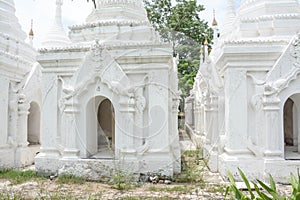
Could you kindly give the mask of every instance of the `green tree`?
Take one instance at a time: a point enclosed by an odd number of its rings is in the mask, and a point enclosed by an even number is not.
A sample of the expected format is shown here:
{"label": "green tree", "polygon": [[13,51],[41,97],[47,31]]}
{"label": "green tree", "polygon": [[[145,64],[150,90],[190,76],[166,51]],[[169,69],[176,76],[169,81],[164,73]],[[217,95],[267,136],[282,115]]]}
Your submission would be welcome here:
{"label": "green tree", "polygon": [[200,62],[199,57],[200,48],[206,39],[211,42],[213,32],[206,22],[199,17],[199,13],[204,10],[203,6],[198,4],[196,0],[176,0],[174,5],[171,0],[144,0],[145,5],[148,15],[149,20],[164,39],[172,44],[174,57],[175,56],[179,55],[178,73],[179,81],[179,88],[182,92],[182,99],[188,96],[189,92],[192,88],[194,83],[194,79],[198,71]]}

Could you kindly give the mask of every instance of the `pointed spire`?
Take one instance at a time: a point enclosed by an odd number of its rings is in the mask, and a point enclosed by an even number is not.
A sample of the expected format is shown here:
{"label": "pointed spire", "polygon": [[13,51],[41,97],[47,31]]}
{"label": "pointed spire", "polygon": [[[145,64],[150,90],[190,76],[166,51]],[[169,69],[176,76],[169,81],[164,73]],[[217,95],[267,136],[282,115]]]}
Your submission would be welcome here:
{"label": "pointed spire", "polygon": [[67,36],[64,30],[62,22],[62,10],[63,0],[56,0],[56,10],[54,22],[47,35],[42,43],[42,47],[44,48],[59,47],[67,46],[67,45],[71,44],[71,42],[69,38]]}
{"label": "pointed spire", "polygon": [[212,24],[213,34],[213,43],[216,44],[218,39],[219,32],[218,25],[215,15],[215,8],[213,11],[213,20]]}
{"label": "pointed spire", "polygon": [[33,19],[31,19],[31,27],[29,33],[29,42],[32,47],[33,45],[33,40],[34,36],[33,29]]}
{"label": "pointed spire", "polygon": [[31,27],[29,33],[29,38],[30,36],[33,40],[34,35],[33,30],[33,19],[31,19]]}
{"label": "pointed spire", "polygon": [[216,20],[215,13],[215,9],[213,9],[213,19],[212,26],[218,26],[218,24]]}
{"label": "pointed spire", "polygon": [[226,12],[225,22],[222,34],[220,34],[224,37],[225,37],[230,33],[232,29],[232,25],[234,22],[236,15],[235,9],[234,0],[227,0],[227,14]]}

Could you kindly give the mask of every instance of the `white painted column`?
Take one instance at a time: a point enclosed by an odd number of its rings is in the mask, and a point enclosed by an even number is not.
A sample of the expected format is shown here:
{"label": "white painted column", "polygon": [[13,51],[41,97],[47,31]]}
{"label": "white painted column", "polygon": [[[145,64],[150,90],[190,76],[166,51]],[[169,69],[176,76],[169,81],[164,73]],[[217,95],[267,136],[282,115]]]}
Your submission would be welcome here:
{"label": "white painted column", "polygon": [[79,151],[76,145],[76,140],[78,133],[78,129],[76,120],[76,116],[79,112],[79,105],[76,97],[74,97],[69,100],[69,101],[65,103],[64,117],[63,119],[65,120],[64,127],[65,125],[64,133],[66,137],[65,146],[63,153],[63,159],[78,159]]}
{"label": "white painted column", "polygon": [[207,135],[208,140],[212,146],[216,146],[218,142],[219,127],[218,120],[218,99],[216,96],[212,96],[210,105],[207,107],[206,108],[206,114],[208,126]]}
{"label": "white painted column", "polygon": [[25,95],[21,94],[19,95],[18,110],[18,120],[17,127],[18,133],[17,138],[18,146],[23,147],[27,147],[29,143],[28,142],[28,133],[27,135],[28,129],[27,125],[28,121],[28,117],[30,105],[27,101]]}
{"label": "white painted column", "polygon": [[1,112],[0,119],[0,147],[5,146],[7,145],[8,133],[8,104],[9,98],[8,100],[9,92],[9,81],[8,79],[4,77],[0,77],[0,114]]}
{"label": "white painted column", "polygon": [[133,136],[134,132],[134,116],[136,111],[135,110],[135,100],[136,99],[123,96],[121,98],[119,103],[120,109],[119,115],[117,115],[117,109],[116,112],[116,128],[115,151],[116,157],[120,157],[119,153],[121,153],[130,154],[135,153],[134,144],[134,140]]}
{"label": "white painted column", "polygon": [[172,148],[171,152],[173,157],[173,167],[174,173],[180,173],[181,171],[181,151],[179,142],[178,123],[178,111],[180,100],[179,96],[177,97],[173,97],[172,100],[171,112],[169,128],[170,131],[169,136],[169,140]]}
{"label": "white painted column", "polygon": [[15,92],[12,86],[10,88],[9,108],[9,113],[11,121],[10,121],[8,130],[9,136],[9,142],[12,143],[16,144],[17,140],[17,135],[18,111],[18,96],[16,92],[16,90]]}
{"label": "white painted column", "polygon": [[281,149],[282,145],[280,138],[281,132],[280,126],[280,122],[282,117],[280,114],[280,106],[279,108],[280,100],[277,98],[265,98],[264,101],[264,105],[265,125],[265,145],[266,151],[265,149],[264,155],[267,157],[279,157],[283,156],[283,149]]}
{"label": "white painted column", "polygon": [[247,108],[248,110],[247,101],[247,83],[246,70],[228,68],[225,73],[225,116],[225,130],[226,138],[225,151],[230,154],[243,154],[248,152],[247,147]]}
{"label": "white painted column", "polygon": [[42,129],[41,136],[41,153],[37,157],[59,157],[59,153],[57,147],[57,133],[58,129],[57,122],[57,117],[59,113],[58,110],[58,79],[56,73],[43,73],[42,98],[42,109],[41,107],[42,112],[41,131]]}

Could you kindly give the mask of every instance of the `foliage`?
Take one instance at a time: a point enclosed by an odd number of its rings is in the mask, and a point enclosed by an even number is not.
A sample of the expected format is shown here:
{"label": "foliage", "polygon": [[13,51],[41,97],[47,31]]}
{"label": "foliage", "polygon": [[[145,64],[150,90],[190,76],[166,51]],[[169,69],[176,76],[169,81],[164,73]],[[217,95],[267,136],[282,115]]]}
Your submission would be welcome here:
{"label": "foliage", "polygon": [[194,81],[194,77],[196,76],[199,66],[200,61],[199,56],[200,47],[207,38],[210,43],[212,36],[212,30],[205,21],[201,20],[199,16],[199,12],[203,11],[204,7],[198,4],[196,0],[176,0],[174,5],[172,0],[144,0],[149,20],[164,39],[172,44],[174,57],[178,55],[179,57],[178,70],[179,84],[179,88],[182,92],[182,98],[186,97],[192,88]]}
{"label": "foliage", "polygon": [[[235,198],[233,199],[242,200],[300,200],[300,180],[299,171],[297,179],[292,173],[289,180],[289,181],[292,185],[293,189],[291,196],[281,196],[277,190],[275,181],[271,175],[269,177],[270,182],[269,186],[260,180],[257,179],[256,182],[250,182],[242,171],[242,170],[238,169],[240,175],[247,188],[247,192],[245,192],[237,188],[233,175],[229,172],[228,174],[230,182],[230,184],[226,189],[225,195],[225,199],[231,192],[231,195]],[[253,184],[254,190],[251,187],[251,183]],[[263,190],[259,189],[262,188]]]}
{"label": "foliage", "polygon": [[133,172],[134,170],[130,168],[124,169],[125,156],[123,155],[119,152],[119,155],[121,155],[121,159],[119,160],[114,160],[114,166],[111,170],[110,168],[110,177],[111,177],[109,182],[112,186],[112,188],[120,190],[128,190],[138,186],[140,185],[135,185],[133,184],[135,181],[134,173]]}
{"label": "foliage", "polygon": [[0,171],[0,179],[8,179],[10,180],[12,184],[20,184],[32,179],[40,179],[44,178],[42,176],[38,176],[35,171],[30,170],[24,171],[20,171],[12,169],[3,169],[1,170]]}
{"label": "foliage", "polygon": [[193,192],[191,191],[195,188],[194,187],[183,185],[185,186],[181,186],[165,187],[161,187],[151,186],[147,189],[150,191],[157,192],[175,192],[186,193]]}
{"label": "foliage", "polygon": [[182,154],[181,165],[182,163],[182,173],[175,176],[175,182],[182,183],[204,183],[202,174],[203,170],[204,169],[199,166],[199,162],[200,150],[187,150],[189,151],[184,151]]}
{"label": "foliage", "polygon": [[85,180],[81,178],[76,177],[72,175],[70,175],[62,174],[64,175],[60,175],[57,180],[58,183],[63,184],[84,184],[85,182]]}

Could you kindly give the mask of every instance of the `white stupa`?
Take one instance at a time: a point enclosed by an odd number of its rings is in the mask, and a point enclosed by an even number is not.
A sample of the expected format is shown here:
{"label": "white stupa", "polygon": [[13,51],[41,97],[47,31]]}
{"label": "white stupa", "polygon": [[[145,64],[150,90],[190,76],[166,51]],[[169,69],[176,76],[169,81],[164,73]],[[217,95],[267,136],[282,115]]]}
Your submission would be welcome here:
{"label": "white stupa", "polygon": [[159,35],[150,24],[141,0],[97,0],[97,7],[88,17],[85,24],[71,26],[69,36],[73,45],[55,46],[55,38],[51,43],[51,48],[41,50],[38,59],[43,68],[43,81],[42,140],[41,152],[36,158],[36,168],[39,173],[46,174],[69,174],[89,179],[97,180],[106,175],[117,167],[131,173],[143,173],[152,172],[170,175],[180,172],[180,153],[177,118],[178,109],[177,62],[173,57],[171,45],[162,42]]}
{"label": "white stupa", "polygon": [[[35,63],[36,57],[36,52],[31,45],[25,42],[26,37],[26,33],[21,30],[21,27],[15,14],[14,0],[1,0],[0,3],[0,103],[0,125],[1,129],[0,134],[0,168],[5,168],[22,167],[33,163],[35,155],[39,150],[38,144],[40,131],[38,125],[33,128],[33,124],[39,124],[40,118],[32,114],[35,110],[38,114],[41,103],[41,95],[39,92],[40,87],[39,76],[39,65]],[[31,108],[33,104],[37,105],[35,109]],[[33,142],[33,136],[36,140]],[[31,120],[33,116],[35,119]],[[32,144],[36,141],[35,145]]]}
{"label": "white stupa", "polygon": [[287,178],[292,171],[295,175],[300,165],[300,133],[299,129],[300,109],[300,54],[299,50],[300,40],[300,6],[297,0],[243,0],[239,9],[235,12],[232,0],[228,0],[228,11],[226,27],[221,34],[221,38],[213,45],[211,53],[200,66],[191,95],[187,100],[187,127],[195,141],[204,149],[204,156],[208,158],[208,166],[212,171],[219,172],[226,177],[229,169],[233,174],[238,174],[237,167],[241,168],[251,179],[259,178],[267,180],[270,172],[277,182],[287,182]]}
{"label": "white stupa", "polygon": [[71,44],[71,42],[66,33],[63,26],[62,21],[62,10],[63,0],[56,0],[56,8],[54,21],[52,25],[42,42],[41,47],[42,48],[48,48],[55,47],[57,48],[66,46]]}

